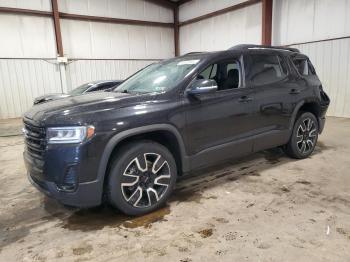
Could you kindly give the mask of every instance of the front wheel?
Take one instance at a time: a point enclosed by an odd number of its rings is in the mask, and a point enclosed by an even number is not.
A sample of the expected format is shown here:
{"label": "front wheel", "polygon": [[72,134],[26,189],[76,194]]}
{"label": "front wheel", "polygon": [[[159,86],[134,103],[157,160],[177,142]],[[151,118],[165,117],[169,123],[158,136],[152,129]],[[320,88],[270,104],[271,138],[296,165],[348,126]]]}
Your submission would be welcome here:
{"label": "front wheel", "polygon": [[301,159],[306,158],[312,154],[316,145],[318,137],[319,130],[318,123],[316,118],[313,113],[307,112],[303,112],[305,113],[300,114],[298,118],[295,123],[292,134],[289,141],[287,145],[284,146],[284,150],[287,155],[294,158]]}
{"label": "front wheel", "polygon": [[172,155],[167,148],[157,143],[150,141],[141,141],[128,144],[121,149],[113,161],[109,172],[107,193],[110,204],[118,209],[128,215],[142,215],[152,211],[162,206],[168,199],[175,185],[177,176],[177,170],[175,161]]}

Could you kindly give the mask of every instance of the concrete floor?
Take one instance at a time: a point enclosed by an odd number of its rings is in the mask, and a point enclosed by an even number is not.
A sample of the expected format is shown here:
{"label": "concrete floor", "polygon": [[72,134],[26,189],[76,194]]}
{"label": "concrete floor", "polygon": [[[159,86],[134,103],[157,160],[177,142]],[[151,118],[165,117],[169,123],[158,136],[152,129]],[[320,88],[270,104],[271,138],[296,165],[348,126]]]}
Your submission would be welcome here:
{"label": "concrete floor", "polygon": [[350,261],[350,119],[328,118],[325,131],[320,138],[315,153],[308,159],[298,161],[287,158],[277,149],[258,153],[244,159],[199,172],[196,176],[180,181],[177,189],[168,206],[158,211],[143,217],[135,218],[126,217],[109,208],[103,207],[86,210],[69,210],[42,195],[33,188],[27,180],[22,159],[23,143],[22,137],[0,137],[0,261],[127,261],[235,261]]}

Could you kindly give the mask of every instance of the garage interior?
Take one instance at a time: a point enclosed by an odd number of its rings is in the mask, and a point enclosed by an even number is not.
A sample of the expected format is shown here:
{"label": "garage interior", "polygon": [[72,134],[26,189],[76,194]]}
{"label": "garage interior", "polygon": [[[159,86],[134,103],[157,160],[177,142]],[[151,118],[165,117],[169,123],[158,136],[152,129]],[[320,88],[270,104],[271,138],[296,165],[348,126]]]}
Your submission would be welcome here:
{"label": "garage interior", "polygon": [[[0,0],[0,181],[0,261],[138,261],[350,261],[350,137],[350,0],[177,0]],[[320,137],[314,153],[310,158],[297,161],[286,157],[280,149],[268,150],[197,172],[179,181],[174,194],[166,207],[142,217],[127,217],[105,206],[89,209],[67,208],[42,195],[28,182],[22,156],[24,146],[21,115],[32,106],[34,98],[47,93],[65,93],[82,84],[97,80],[124,79],[149,64],[191,52],[223,50],[243,43],[294,47],[310,57],[330,99],[325,129]]]}

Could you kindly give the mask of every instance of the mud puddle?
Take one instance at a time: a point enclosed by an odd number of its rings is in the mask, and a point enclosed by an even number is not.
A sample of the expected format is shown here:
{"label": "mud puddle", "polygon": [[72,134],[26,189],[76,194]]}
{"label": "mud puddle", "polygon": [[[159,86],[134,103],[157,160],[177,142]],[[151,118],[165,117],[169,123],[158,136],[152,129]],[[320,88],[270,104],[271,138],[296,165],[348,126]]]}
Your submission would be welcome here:
{"label": "mud puddle", "polygon": [[66,229],[83,231],[84,232],[98,230],[102,229],[106,227],[110,227],[117,228],[115,227],[128,228],[136,228],[141,227],[146,228],[150,228],[152,224],[157,222],[166,221],[165,216],[170,214],[170,207],[168,206],[165,207],[143,216],[137,217],[130,217],[120,213],[110,207],[102,206],[100,207],[80,210],[74,213],[66,219],[62,221],[61,226]]}

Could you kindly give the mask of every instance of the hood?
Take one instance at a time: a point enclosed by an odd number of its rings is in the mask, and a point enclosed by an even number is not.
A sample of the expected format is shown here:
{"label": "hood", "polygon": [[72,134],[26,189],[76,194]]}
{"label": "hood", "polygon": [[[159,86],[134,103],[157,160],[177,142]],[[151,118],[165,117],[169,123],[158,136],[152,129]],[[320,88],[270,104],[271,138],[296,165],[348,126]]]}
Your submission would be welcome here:
{"label": "hood", "polygon": [[82,124],[92,119],[96,118],[96,113],[101,112],[114,110],[123,107],[136,104],[144,100],[146,101],[149,95],[140,95],[123,93],[109,92],[101,92],[97,93],[89,93],[81,95],[68,97],[61,99],[52,101],[48,103],[42,103],[34,106],[24,114],[24,118],[33,121],[39,125],[43,126],[50,125],[79,124]]}
{"label": "hood", "polygon": [[47,94],[42,96],[40,96],[34,99],[34,105],[46,102],[63,98],[71,96],[69,94],[55,93],[51,94]]}

